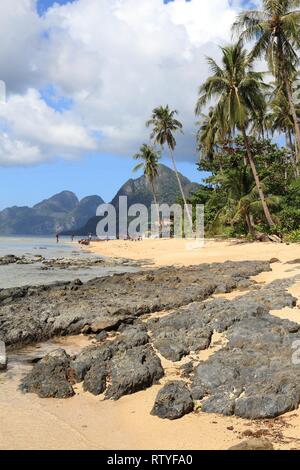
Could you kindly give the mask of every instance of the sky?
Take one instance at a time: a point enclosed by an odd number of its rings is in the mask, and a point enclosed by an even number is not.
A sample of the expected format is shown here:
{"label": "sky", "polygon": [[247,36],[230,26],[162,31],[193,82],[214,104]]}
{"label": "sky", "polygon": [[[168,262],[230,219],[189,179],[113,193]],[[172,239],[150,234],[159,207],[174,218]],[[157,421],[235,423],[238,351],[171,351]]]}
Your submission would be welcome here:
{"label": "sky", "polygon": [[[137,176],[132,174],[133,162],[132,157],[143,143],[149,141],[149,131],[144,126],[154,107],[168,104],[173,109],[177,109],[184,128],[184,135],[178,135],[176,153],[179,170],[192,180],[200,182],[201,176],[196,167],[197,155],[195,148],[196,119],[194,113],[198,86],[209,75],[205,56],[220,57],[218,45],[231,41],[231,25],[238,11],[251,3],[242,0],[73,0],[0,0],[1,47],[0,52],[0,79],[6,84],[6,101],[0,100],[0,209],[14,205],[31,205],[62,190],[73,190],[80,198],[97,193],[107,201],[111,200],[121,185],[129,178]],[[162,162],[171,166],[168,154],[163,154]],[[252,0],[251,6],[257,5],[260,0]]]}

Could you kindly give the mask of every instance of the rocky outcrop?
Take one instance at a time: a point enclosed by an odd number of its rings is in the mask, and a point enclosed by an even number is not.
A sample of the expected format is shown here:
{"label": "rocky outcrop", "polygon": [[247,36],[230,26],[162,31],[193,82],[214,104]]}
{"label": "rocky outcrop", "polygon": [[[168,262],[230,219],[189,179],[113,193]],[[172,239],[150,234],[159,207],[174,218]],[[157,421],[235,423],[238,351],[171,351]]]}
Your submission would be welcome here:
{"label": "rocky outcrop", "polygon": [[[95,325],[99,324],[96,331],[116,329],[123,323],[132,323],[134,319],[144,314],[183,306],[192,302],[205,300],[215,292],[228,292],[239,287],[240,283],[261,272],[270,270],[270,263],[249,261],[238,263],[227,262],[183,268],[163,268],[153,271],[119,274],[109,277],[95,279],[84,284],[75,286],[71,283],[57,283],[51,286],[27,287],[0,290],[0,340],[4,340],[9,348],[48,339],[57,335],[77,334],[83,332],[95,331]],[[203,332],[201,340],[202,347],[208,347],[211,331]],[[174,357],[185,354],[185,351],[174,351]],[[190,338],[190,347],[195,347],[192,338]],[[157,341],[163,339],[157,336]]]}
{"label": "rocky outcrop", "polygon": [[50,354],[35,365],[32,370],[22,381],[21,389],[26,392],[36,393],[41,397],[65,398],[74,395],[72,384],[82,382],[84,390],[98,396],[105,392],[105,399],[111,398],[116,400],[126,395],[145,389],[157,382],[164,374],[161,362],[151,346],[147,344],[148,338],[143,333],[141,324],[124,330],[116,339],[105,344],[86,348],[73,360],[62,350],[58,350]]}
{"label": "rocky outcrop", "polygon": [[300,401],[300,387],[298,381],[300,367],[293,359],[293,349],[295,342],[300,340],[300,325],[271,315],[267,312],[272,309],[280,309],[286,306],[295,306],[295,299],[285,291],[288,281],[279,281],[272,284],[251,295],[249,294],[230,302],[227,311],[228,320],[225,325],[222,321],[218,327],[219,331],[225,331],[228,342],[227,346],[217,352],[204,363],[199,365],[195,370],[191,389],[194,399],[204,399],[202,403],[202,411],[229,415],[234,414],[241,417],[253,419],[275,417],[286,412],[297,408]]}
{"label": "rocky outcrop", "polygon": [[[46,357],[35,365],[22,384],[23,390],[37,393],[41,396],[59,397],[73,395],[73,382],[83,382],[83,389],[96,395],[104,393],[106,398],[118,399],[124,395],[145,389],[158,382],[165,373],[157,352],[169,360],[177,362],[184,356],[189,356],[180,367],[182,381],[170,381],[158,393],[152,413],[163,418],[176,419],[193,410],[195,401],[202,412],[235,415],[243,418],[256,419],[272,418],[297,408],[300,402],[299,364],[300,324],[273,316],[271,311],[295,306],[296,300],[287,290],[296,279],[276,281],[264,286],[258,285],[232,300],[221,298],[205,299],[222,286],[222,290],[230,290],[264,266],[268,269],[269,265],[254,263],[226,263],[181,269],[165,268],[157,271],[117,276],[93,281],[71,292],[69,285],[51,288],[46,292],[25,293],[22,302],[16,300],[1,308],[1,313],[12,310],[18,320],[18,308],[25,316],[25,304],[28,323],[38,321],[32,327],[52,325],[48,335],[55,331],[64,334],[77,330],[97,334],[95,344],[83,350],[72,360],[62,351]],[[197,359],[197,352],[210,346],[212,336],[215,332],[222,333],[225,337],[219,349],[204,362]],[[51,323],[48,314],[37,309],[37,321],[30,308],[33,299],[37,308],[43,295],[50,300],[46,308],[51,309]],[[158,318],[138,319],[143,314],[171,307],[170,312]],[[75,311],[75,299],[78,305],[83,301],[84,309]],[[14,330],[8,332],[7,325],[4,321],[2,331],[15,335]],[[105,331],[114,331],[107,337]],[[69,311],[66,302],[71,304]],[[58,313],[53,312],[54,305]]]}
{"label": "rocky outcrop", "polygon": [[29,257],[24,255],[20,257],[19,257],[15,255],[6,255],[2,257],[0,257],[0,266],[3,266],[11,264],[32,264],[36,263],[41,262],[44,260],[43,256],[39,255]]}

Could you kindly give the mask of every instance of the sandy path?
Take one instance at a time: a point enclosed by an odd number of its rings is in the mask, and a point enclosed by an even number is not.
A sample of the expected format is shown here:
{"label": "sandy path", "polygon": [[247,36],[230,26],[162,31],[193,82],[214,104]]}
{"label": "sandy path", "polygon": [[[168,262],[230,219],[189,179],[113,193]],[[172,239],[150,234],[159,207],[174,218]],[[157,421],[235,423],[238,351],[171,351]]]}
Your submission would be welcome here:
{"label": "sandy path", "polygon": [[[161,420],[149,414],[157,392],[168,379],[177,377],[178,364],[163,360],[167,375],[160,384],[149,389],[132,395],[123,397],[118,401],[103,401],[102,397],[95,397],[78,387],[76,396],[67,400],[41,399],[34,395],[23,395],[17,389],[20,378],[27,370],[29,366],[11,366],[9,381],[6,375],[0,376],[0,449],[205,449],[226,449],[244,438],[243,433],[256,433],[264,435],[272,441],[277,449],[300,448],[300,410],[289,413],[275,420],[251,422],[234,417],[226,417],[196,412],[176,421]],[[227,242],[215,243],[209,242],[203,250],[185,251],[184,242],[175,240],[157,240],[141,242],[112,242],[97,244],[95,249],[103,255],[138,259],[145,258],[151,259],[157,264],[189,264],[215,261],[278,258],[284,261],[300,257],[300,246],[296,245],[251,244],[247,245],[233,245]],[[282,263],[272,264],[272,272],[261,274],[255,278],[259,282],[269,282],[275,279],[300,275],[300,265],[290,265]],[[62,338],[59,343],[69,351],[74,352],[86,342],[86,338]],[[296,308],[272,313],[296,321],[300,321],[300,310]],[[216,335],[214,348],[202,352],[198,358],[205,360],[220,344],[221,338]],[[300,282],[296,281],[289,291],[300,300]]]}

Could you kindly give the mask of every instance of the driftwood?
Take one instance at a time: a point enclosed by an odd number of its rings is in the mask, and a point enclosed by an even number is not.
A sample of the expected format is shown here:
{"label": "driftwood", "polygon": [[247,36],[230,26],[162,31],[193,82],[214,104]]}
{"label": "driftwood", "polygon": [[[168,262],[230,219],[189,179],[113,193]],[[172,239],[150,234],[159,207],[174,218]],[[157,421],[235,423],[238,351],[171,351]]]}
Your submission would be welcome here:
{"label": "driftwood", "polygon": [[255,231],[253,235],[254,235],[254,238],[256,241],[267,242],[282,243],[283,241],[281,237],[277,235],[273,234],[271,235],[264,233],[256,231]]}

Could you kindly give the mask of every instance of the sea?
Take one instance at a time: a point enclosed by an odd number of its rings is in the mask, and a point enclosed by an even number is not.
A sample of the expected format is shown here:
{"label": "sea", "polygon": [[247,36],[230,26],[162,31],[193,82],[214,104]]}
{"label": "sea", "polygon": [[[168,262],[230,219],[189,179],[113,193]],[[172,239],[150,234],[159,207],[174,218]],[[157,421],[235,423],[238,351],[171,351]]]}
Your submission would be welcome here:
{"label": "sea", "polygon": [[[122,272],[135,272],[138,268],[123,266],[110,267],[101,266],[97,266],[82,268],[70,268],[66,269],[54,268],[47,270],[41,270],[41,263],[28,264],[30,265],[14,264],[0,266],[0,289],[28,285],[44,285],[53,283],[57,281],[71,281],[79,278],[82,282],[86,282],[91,279]],[[56,238],[44,237],[35,237],[25,236],[21,237],[9,236],[0,236],[0,257],[10,254],[21,257],[23,254],[27,257],[40,255],[47,259],[58,258],[67,258],[82,257],[86,259],[102,258],[89,252],[86,247],[82,247],[75,238],[73,243],[69,237],[61,237],[58,244]]]}

